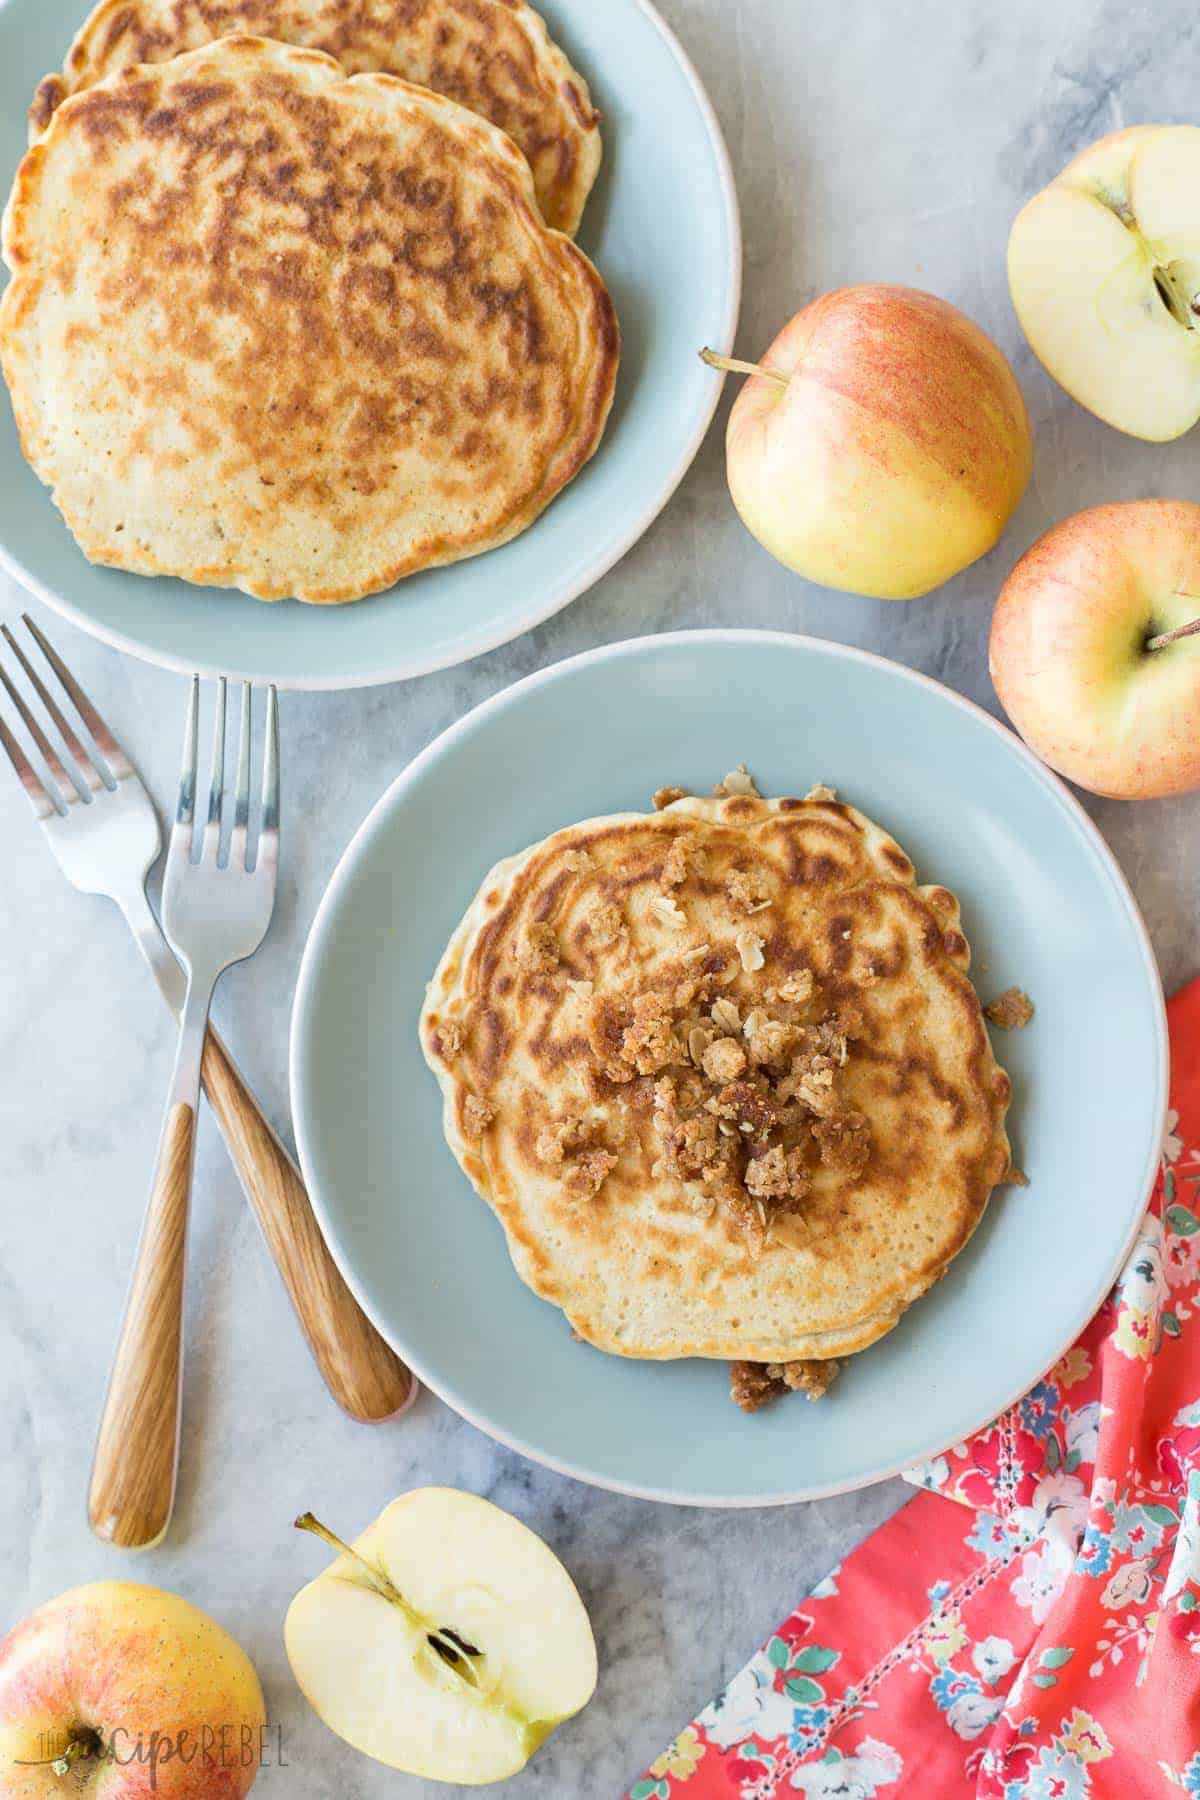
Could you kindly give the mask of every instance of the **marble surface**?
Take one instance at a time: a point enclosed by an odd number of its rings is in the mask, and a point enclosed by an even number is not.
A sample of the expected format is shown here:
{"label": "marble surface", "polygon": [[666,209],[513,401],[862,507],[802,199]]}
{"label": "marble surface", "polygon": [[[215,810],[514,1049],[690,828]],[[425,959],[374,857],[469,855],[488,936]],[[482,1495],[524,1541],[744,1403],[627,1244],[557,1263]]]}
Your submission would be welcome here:
{"label": "marble surface", "polygon": [[[345,1422],[325,1397],[211,1123],[201,1136],[189,1302],[186,1432],[177,1523],[163,1549],[136,1561],[100,1549],[85,1528],[84,1495],[92,1436],[144,1196],[172,1045],[166,1018],[114,911],[64,885],[14,784],[0,776],[0,1630],[67,1585],[121,1572],[182,1590],[231,1627],[259,1664],[289,1768],[264,1773],[260,1791],[294,1800],[362,1800],[445,1791],[399,1778],[342,1749],[305,1708],[286,1669],[280,1626],[290,1594],[322,1564],[318,1548],[289,1529],[305,1506],[351,1534],[402,1488],[429,1481],[463,1484],[508,1506],[546,1535],[574,1572],[593,1614],[603,1665],[598,1697],[508,1788],[515,1800],[611,1800],[738,1665],[793,1601],[907,1496],[899,1482],[825,1503],[747,1515],[660,1507],[591,1491],[497,1448],[427,1395],[406,1419],[371,1432]],[[694,57],[724,123],[742,199],[747,257],[741,352],[757,355],[790,312],[825,287],[869,278],[923,285],[959,303],[995,334],[1014,359],[1036,426],[1037,462],[1031,489],[1000,548],[932,599],[896,607],[814,590],[772,562],[745,534],[726,500],[719,420],[681,491],[644,540],[598,588],[541,630],[474,664],[400,688],[285,699],[286,848],[277,922],[260,956],[224,982],[216,1015],[274,1118],[287,1130],[286,1042],[291,990],[305,934],[330,870],[364,812],[407,760],[465,709],[527,672],[601,641],[713,622],[791,628],[867,646],[935,675],[995,710],[984,654],[990,603],[1014,557],[1059,516],[1103,499],[1191,493],[1195,443],[1156,447],[1118,437],[1058,393],[1024,347],[1008,302],[1002,259],[1009,221],[1022,200],[1095,136],[1126,123],[1194,116],[1190,13],[1105,0],[1010,0],[1002,9],[952,0],[898,0],[877,9],[777,0],[666,0],[663,9]],[[1196,971],[1200,796],[1134,807],[1090,802],[1145,908],[1168,987]],[[180,678],[131,662],[54,620],[53,635],[163,801],[173,786],[184,691]],[[12,619],[23,597],[0,577],[0,615]]]}

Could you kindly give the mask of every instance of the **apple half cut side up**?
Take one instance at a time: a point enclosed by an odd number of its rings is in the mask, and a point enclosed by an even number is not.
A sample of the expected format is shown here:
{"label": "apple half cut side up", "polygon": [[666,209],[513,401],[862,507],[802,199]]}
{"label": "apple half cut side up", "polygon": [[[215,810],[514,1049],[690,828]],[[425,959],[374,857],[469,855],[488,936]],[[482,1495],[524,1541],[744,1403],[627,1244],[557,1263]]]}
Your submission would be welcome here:
{"label": "apple half cut side up", "polygon": [[1008,274],[1014,309],[1031,347],[1048,372],[1077,401],[1118,430],[1149,441],[1166,442],[1183,435],[1200,419],[1200,128],[1144,126],[1112,134],[1075,159],[1049,187],[1029,201],[1014,222],[1008,247]]}
{"label": "apple half cut side up", "polygon": [[288,1657],[303,1693],[328,1727],[361,1752],[405,1773],[463,1785],[489,1784],[517,1773],[558,1725],[582,1708],[594,1692],[597,1672],[595,1645],[583,1603],[558,1559],[533,1532],[487,1501],[449,1489],[421,1489],[398,1500],[350,1547],[306,1514],[296,1525],[324,1539],[339,1559],[297,1595],[288,1614],[285,1632]]}

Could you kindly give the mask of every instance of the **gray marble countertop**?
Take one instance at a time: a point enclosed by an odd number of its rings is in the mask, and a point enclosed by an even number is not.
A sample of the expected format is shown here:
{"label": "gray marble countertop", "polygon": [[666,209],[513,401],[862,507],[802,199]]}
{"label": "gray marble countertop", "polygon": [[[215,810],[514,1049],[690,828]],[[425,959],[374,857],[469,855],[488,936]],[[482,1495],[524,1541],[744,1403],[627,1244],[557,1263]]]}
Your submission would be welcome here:
{"label": "gray marble countertop", "polygon": [[[119,1572],[183,1591],[229,1626],[258,1663],[289,1767],[264,1773],[259,1791],[293,1800],[361,1800],[446,1791],[396,1776],[343,1749],[301,1702],[284,1658],[280,1626],[289,1597],[321,1564],[320,1551],[289,1528],[305,1506],[352,1534],[409,1485],[459,1483],[507,1506],[547,1536],[576,1576],[594,1618],[603,1667],[597,1698],[506,1790],[516,1800],[612,1800],[738,1666],[794,1601],[908,1495],[900,1482],[826,1502],[753,1514],[676,1509],[591,1491],[500,1449],[426,1394],[409,1417],[373,1432],[347,1423],[327,1400],[210,1120],[201,1135],[191,1273],[185,1442],[177,1523],[163,1548],[136,1561],[100,1549],[86,1530],[84,1496],[93,1432],[146,1189],[172,1046],[166,1018],[115,911],[66,887],[12,782],[0,774],[0,1630],[66,1586]],[[1195,21],[1188,10],[1090,0],[1011,0],[1001,9],[958,0],[906,0],[851,10],[833,0],[664,0],[663,9],[697,63],[725,128],[741,196],[746,237],[746,293],[739,350],[757,356],[789,314],[822,289],[862,279],[923,285],[963,306],[1013,357],[1035,423],[1038,460],[1029,493],[1000,548],[933,598],[895,606],[814,590],[773,562],[744,532],[726,499],[720,418],[673,504],[613,573],[552,623],[485,659],[409,686],[283,699],[288,842],[276,924],[263,952],[223,984],[216,1016],[274,1119],[287,1131],[286,1048],[291,991],[306,932],[331,869],[361,817],[400,768],[454,718],[520,676],[586,647],[640,633],[719,623],[794,629],[866,646],[930,673],[995,710],[984,653],[991,600],[1014,558],[1055,519],[1100,500],[1192,492],[1196,442],[1156,447],[1120,437],[1071,404],[1031,359],[1012,316],[1003,269],[1007,228],[1020,202],[1095,136],[1130,122],[1193,119]],[[1164,804],[1089,803],[1145,909],[1168,988],[1197,969],[1200,794]],[[54,619],[52,634],[163,802],[173,788],[185,686],[180,678],[122,657]],[[23,596],[0,576],[0,616],[14,617]]]}

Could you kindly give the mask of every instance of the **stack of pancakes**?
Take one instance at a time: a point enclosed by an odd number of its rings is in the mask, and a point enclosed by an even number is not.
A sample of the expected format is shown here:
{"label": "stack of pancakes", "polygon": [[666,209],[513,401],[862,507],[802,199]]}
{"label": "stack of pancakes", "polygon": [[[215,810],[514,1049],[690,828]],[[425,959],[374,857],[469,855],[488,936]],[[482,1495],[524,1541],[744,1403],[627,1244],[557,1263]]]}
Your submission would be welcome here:
{"label": "stack of pancakes", "polygon": [[445,1134],[464,1171],[501,1220],[517,1273],[596,1347],[628,1357],[721,1357],[735,1362],[734,1397],[749,1408],[787,1387],[821,1393],[842,1357],[876,1342],[943,1273],[974,1231],[1011,1158],[1004,1124],[1011,1088],[988,1043],[955,898],[944,886],[917,886],[912,862],[890,835],[827,790],[769,802],[730,778],[717,798],[662,796],[656,814],[620,814],[567,828],[492,870],[453,938],[431,984],[422,1021],[423,1050],[443,1089]]}
{"label": "stack of pancakes", "polygon": [[57,74],[40,83],[31,112],[31,141],[5,213],[4,253],[13,276],[0,307],[0,354],[25,452],[92,561],[242,589],[260,598],[339,603],[382,590],[409,573],[498,546],[528,527],[597,449],[611,406],[619,354],[617,318],[600,275],[572,240],[601,161],[598,119],[586,86],[525,0],[101,0]]}

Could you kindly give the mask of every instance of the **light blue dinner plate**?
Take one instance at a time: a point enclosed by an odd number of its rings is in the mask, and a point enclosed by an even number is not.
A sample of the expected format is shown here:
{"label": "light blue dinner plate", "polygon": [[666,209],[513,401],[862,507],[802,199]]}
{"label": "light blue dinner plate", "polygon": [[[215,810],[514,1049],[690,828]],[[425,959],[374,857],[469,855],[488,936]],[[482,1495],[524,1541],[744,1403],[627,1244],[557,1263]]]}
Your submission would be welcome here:
{"label": "light blue dinner plate", "polygon": [[[94,568],[80,554],[48,495],[22,459],[6,394],[0,405],[0,561],[35,593],[95,635],[155,662],[187,672],[226,673],[296,688],[341,688],[401,679],[451,665],[508,641],[551,615],[602,576],[646,530],[686,472],[711,420],[722,382],[696,355],[705,343],[732,348],[741,294],[741,245],[736,195],[720,127],[686,54],[646,0],[537,0],[555,35],[587,78],[604,118],[605,161],[578,238],[611,287],[622,327],[623,364],[610,424],[596,457],[527,534],[495,552],[410,579],[385,595],[339,608],[266,605],[240,594]],[[60,64],[90,0],[0,0],[0,194],[24,151],[26,109],[37,79]]]}
{"label": "light blue dinner plate", "polygon": [[[1099,1305],[1131,1242],[1157,1166],[1166,1098],[1167,1058],[1163,996],[1147,936],[1129,891],[1103,840],[1066,788],[1015,737],[970,703],[903,667],[835,644],[771,633],[713,631],[661,636],[594,651],[524,680],[454,725],[399,777],[359,830],[336,871],[306,947],[294,1012],[291,1074],[295,1125],[308,1185],[334,1254],[368,1314],[413,1369],[469,1421],[533,1458],[589,1482],[652,1498],[711,1505],[767,1504],[827,1494],[877,1480],[960,1440],[1020,1395],[1056,1360]],[[575,1341],[561,1314],[526,1290],[512,1270],[499,1224],[465,1181],[442,1139],[439,1093],[418,1049],[417,1023],[426,983],[452,930],[492,863],[567,823],[627,808],[646,810],[654,788],[671,782],[702,791],[744,759],[767,794],[798,794],[822,780],[891,829],[915,860],[919,879],[947,884],[960,896],[983,997],[1017,983],[1034,997],[1037,1017],[1024,1033],[998,1034],[997,1051],[1014,1078],[1013,1141],[1031,1186],[999,1189],[976,1236],[941,1284],[880,1344],[856,1358],[820,1405],[793,1398],[750,1418],[731,1405],[723,1363],[623,1361]]]}

